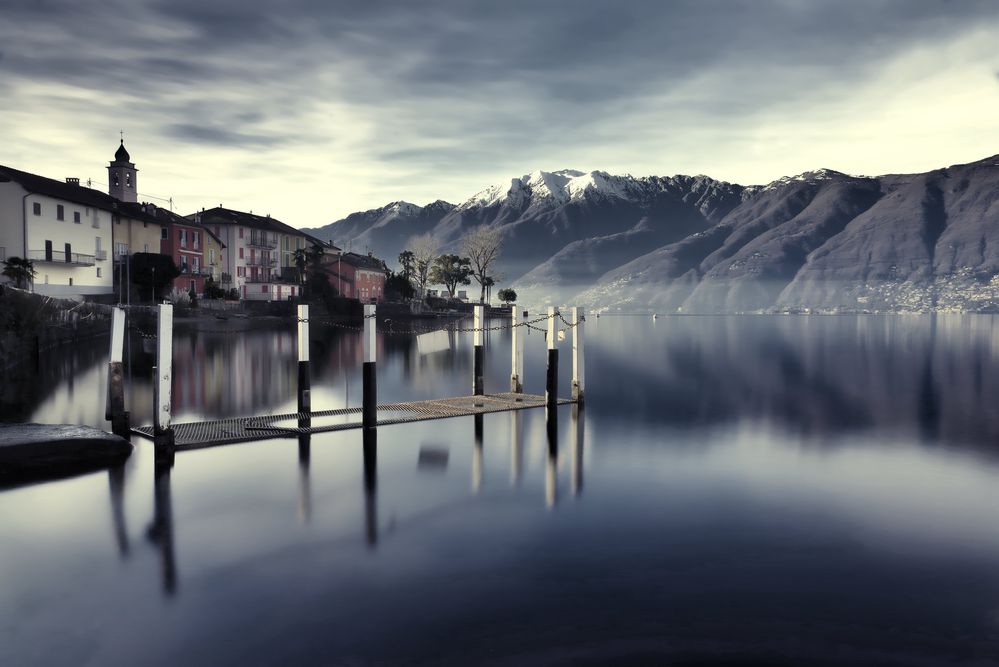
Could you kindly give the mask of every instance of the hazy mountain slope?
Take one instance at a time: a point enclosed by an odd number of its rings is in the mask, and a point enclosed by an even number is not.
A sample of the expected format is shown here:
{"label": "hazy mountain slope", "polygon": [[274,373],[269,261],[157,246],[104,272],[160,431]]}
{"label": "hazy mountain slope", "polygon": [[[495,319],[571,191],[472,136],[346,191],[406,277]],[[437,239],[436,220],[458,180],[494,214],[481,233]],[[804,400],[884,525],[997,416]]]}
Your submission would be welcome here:
{"label": "hazy mountain slope", "polygon": [[999,155],[976,162],[920,174],[856,177],[825,169],[780,179],[765,186],[740,186],[700,176],[648,177],[613,176],[604,172],[534,172],[485,189],[458,206],[440,203],[431,211],[403,203],[350,216],[324,228],[321,236],[368,246],[391,262],[412,236],[430,231],[444,250],[455,250],[463,233],[482,224],[499,229],[505,242],[497,274],[529,303],[572,302],[595,308],[706,313],[800,309],[999,309]]}
{"label": "hazy mountain slope", "polygon": [[760,195],[774,202],[762,217],[746,219],[737,210],[724,221],[736,228],[722,247],[700,264],[704,273],[697,287],[683,305],[684,310],[690,312],[727,312],[764,309],[772,306],[785,288],[794,278],[810,253],[841,232],[851,220],[874,204],[882,194],[876,179],[851,178],[841,174],[833,174],[820,179],[784,184]]}
{"label": "hazy mountain slope", "polygon": [[308,228],[303,231],[324,240],[331,240],[338,246],[360,252],[370,250],[377,256],[394,263],[400,249],[406,246],[411,237],[431,231],[455,206],[441,199],[423,207],[401,201],[391,203],[378,209],[355,213],[339,221],[317,228]]}

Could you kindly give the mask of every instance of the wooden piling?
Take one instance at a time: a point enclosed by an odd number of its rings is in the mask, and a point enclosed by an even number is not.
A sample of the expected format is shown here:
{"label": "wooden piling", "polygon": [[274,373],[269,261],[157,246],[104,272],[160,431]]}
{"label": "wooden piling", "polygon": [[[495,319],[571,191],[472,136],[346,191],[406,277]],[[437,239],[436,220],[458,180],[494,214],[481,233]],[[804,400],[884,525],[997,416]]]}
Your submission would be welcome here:
{"label": "wooden piling", "polygon": [[572,307],[572,314],[573,321],[572,358],[573,369],[571,398],[581,404],[584,399],[584,328],[585,322],[584,309],[580,307]]}
{"label": "wooden piling", "polygon": [[513,326],[511,330],[511,341],[512,347],[510,391],[514,393],[523,393],[524,361],[524,340],[527,333],[522,323],[527,321],[528,311],[519,309],[518,305],[512,305],[511,310],[511,318]]}
{"label": "wooden piling", "polygon": [[558,310],[554,307],[548,307],[548,314],[547,344],[548,352],[546,387],[546,404],[549,410],[554,410],[557,406],[558,360],[557,338],[558,332]]}
{"label": "wooden piling", "polygon": [[299,305],[297,309],[298,339],[298,397],[297,405],[299,416],[299,426],[304,428],[311,426],[311,387],[309,347],[309,305]]}
{"label": "wooden piling", "polygon": [[364,320],[363,337],[364,359],[362,373],[362,424],[364,428],[375,428],[377,424],[376,355],[376,305],[364,305]]}
{"label": "wooden piling", "polygon": [[473,395],[484,395],[484,351],[483,344],[484,334],[483,330],[484,326],[484,306],[480,304],[473,307]]}
{"label": "wooden piling", "polygon": [[172,325],[173,305],[168,304],[158,304],[157,333],[156,374],[153,379],[155,388],[154,425],[155,441],[157,445],[172,449],[174,444],[173,431],[171,424],[172,400]]}
{"label": "wooden piling", "polygon": [[112,423],[112,431],[117,435],[127,438],[129,434],[129,419],[125,407],[125,381],[123,365],[125,330],[125,311],[120,308],[113,308],[112,315],[111,349],[110,347],[105,418]]}

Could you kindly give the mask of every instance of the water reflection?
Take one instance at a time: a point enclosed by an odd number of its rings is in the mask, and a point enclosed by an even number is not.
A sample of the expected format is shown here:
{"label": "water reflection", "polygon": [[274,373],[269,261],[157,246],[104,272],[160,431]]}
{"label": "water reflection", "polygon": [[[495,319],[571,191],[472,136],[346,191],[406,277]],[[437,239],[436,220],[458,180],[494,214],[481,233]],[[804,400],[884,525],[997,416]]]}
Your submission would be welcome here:
{"label": "water reflection", "polygon": [[177,573],[175,557],[173,512],[171,490],[171,473],[174,463],[174,457],[170,455],[156,457],[154,465],[154,515],[146,536],[157,549],[160,560],[163,593],[171,597],[177,592]]}
{"label": "water reflection", "polygon": [[312,496],[310,475],[311,455],[311,435],[299,435],[298,441],[299,485],[299,518],[304,523],[309,523],[312,513]]}
{"label": "water reflection", "polygon": [[373,428],[369,429],[362,429],[363,466],[365,517],[366,536],[369,547],[374,548],[378,541],[377,496],[377,430]]}
{"label": "water reflection", "polygon": [[124,508],[124,499],[126,472],[126,462],[108,469],[108,474],[112,521],[117,549],[120,556],[123,560],[128,557],[130,548]]}

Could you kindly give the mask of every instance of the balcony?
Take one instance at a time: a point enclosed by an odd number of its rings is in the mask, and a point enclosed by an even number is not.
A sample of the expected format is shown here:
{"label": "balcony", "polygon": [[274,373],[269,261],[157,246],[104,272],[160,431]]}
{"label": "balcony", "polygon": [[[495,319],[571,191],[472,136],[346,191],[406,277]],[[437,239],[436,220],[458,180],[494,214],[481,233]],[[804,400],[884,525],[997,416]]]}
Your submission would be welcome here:
{"label": "balcony", "polygon": [[273,249],[277,247],[277,240],[269,238],[266,234],[251,234],[249,238],[246,242],[246,246],[267,249]]}
{"label": "balcony", "polygon": [[221,273],[221,284],[226,285],[231,285],[233,283],[231,274],[227,273]]}
{"label": "balcony", "polygon": [[200,276],[209,276],[213,274],[209,267],[200,267],[196,269],[186,265],[182,265],[179,269],[181,276],[191,276],[195,277]]}
{"label": "balcony", "polygon": [[30,250],[28,253],[28,259],[35,262],[58,264],[65,264],[77,266],[95,266],[95,256],[76,253],[67,253],[63,251]]}
{"label": "balcony", "polygon": [[245,259],[245,263],[247,266],[270,267],[276,264],[276,259],[265,259],[262,257],[250,257]]}
{"label": "balcony", "polygon": [[95,256],[97,261],[105,261],[107,258],[107,251],[105,250],[97,250]]}

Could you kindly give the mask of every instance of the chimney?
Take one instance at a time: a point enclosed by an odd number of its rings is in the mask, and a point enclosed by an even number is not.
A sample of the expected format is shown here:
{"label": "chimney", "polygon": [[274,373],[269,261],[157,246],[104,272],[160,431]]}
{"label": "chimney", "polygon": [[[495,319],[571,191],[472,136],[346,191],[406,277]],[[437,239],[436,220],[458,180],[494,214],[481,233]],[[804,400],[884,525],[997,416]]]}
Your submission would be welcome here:
{"label": "chimney", "polygon": [[80,182],[79,178],[73,177],[66,177],[66,183],[72,185],[79,186]]}

